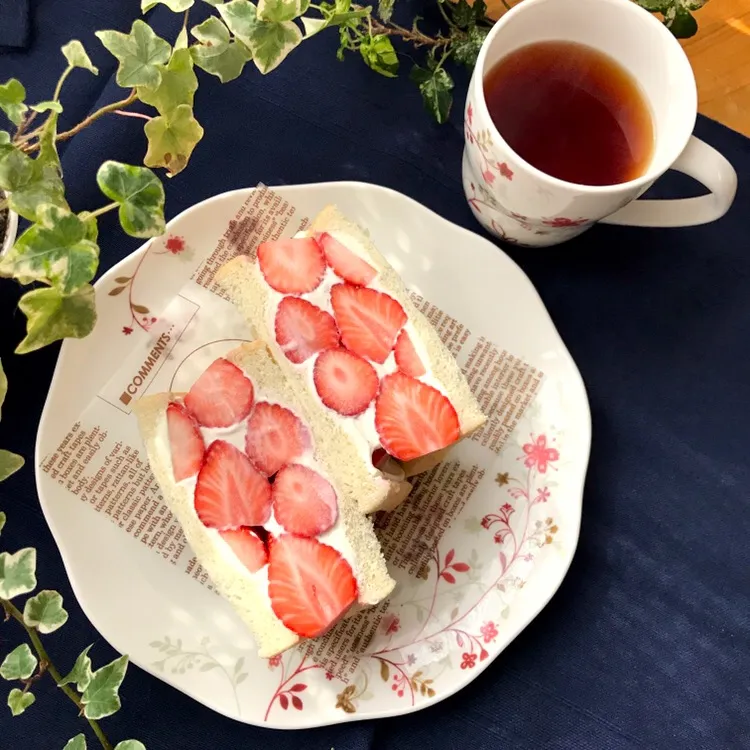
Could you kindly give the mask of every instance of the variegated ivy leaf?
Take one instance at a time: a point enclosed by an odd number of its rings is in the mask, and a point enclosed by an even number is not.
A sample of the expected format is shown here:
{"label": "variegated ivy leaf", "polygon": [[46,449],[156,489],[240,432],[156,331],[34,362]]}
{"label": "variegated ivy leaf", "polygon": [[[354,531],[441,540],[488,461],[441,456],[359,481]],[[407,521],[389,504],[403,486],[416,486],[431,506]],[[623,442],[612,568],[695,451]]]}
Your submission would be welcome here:
{"label": "variegated ivy leaf", "polygon": [[302,17],[301,19],[304,29],[306,38],[312,37],[327,27],[330,23],[330,19],[324,18]]}
{"label": "variegated ivy leaf", "polygon": [[224,3],[224,0],[205,0],[203,1],[212,6],[218,6]]}
{"label": "variegated ivy leaf", "polygon": [[165,226],[163,209],[165,200],[164,189],[160,180],[150,169],[128,165],[112,161],[107,161],[101,165],[97,173],[97,182],[103,193],[113,200],[119,203],[119,218],[124,231],[131,236],[143,238],[157,236],[164,232]]}
{"label": "variegated ivy leaf", "polygon": [[20,595],[31,592],[36,586],[35,570],[36,566],[36,550],[32,548],[25,548],[13,554],[5,552],[0,554],[0,598],[8,600]]}
{"label": "variegated ivy leaf", "polygon": [[156,35],[148,25],[140,20],[135,20],[131,28],[130,35],[111,30],[99,31],[95,33],[105,47],[119,62],[116,79],[119,86],[127,88],[139,86],[157,87],[161,79],[159,65],[166,63],[170,59],[171,47],[169,43]]}
{"label": "variegated ivy leaf", "polygon": [[230,33],[221,20],[213,16],[202,23],[194,27],[191,31],[193,35],[201,43],[191,47],[191,54],[196,65],[207,72],[217,76],[224,84],[240,76],[246,62],[253,58],[251,53],[242,43],[235,41],[230,41]]}
{"label": "variegated ivy leaf", "polygon": [[98,265],[99,250],[97,245],[87,238],[87,228],[78,216],[66,210],[50,205],[42,205],[38,211],[38,223],[31,226],[19,237],[14,245],[0,261],[0,273],[13,276],[24,284],[41,281],[56,287],[65,295],[70,294],[87,284],[95,275]]}
{"label": "variegated ivy leaf", "polygon": [[96,321],[95,294],[93,286],[86,285],[72,294],[64,295],[56,288],[43,288],[33,290],[23,295],[19,301],[19,309],[27,316],[27,335],[14,351],[20,355],[36,350],[56,341],[66,338],[84,338],[92,331]]}
{"label": "variegated ivy leaf", "polygon": [[7,519],[6,515],[4,512],[0,512],[0,533],[1,533],[6,523],[6,519]]}
{"label": "variegated ivy leaf", "polygon": [[157,5],[162,4],[166,6],[171,10],[175,12],[182,12],[193,6],[195,0],[141,0],[141,11],[145,13]]}
{"label": "variegated ivy leaf", "polygon": [[196,144],[203,138],[204,131],[193,115],[192,109],[188,104],[178,106],[169,116],[159,116],[146,123],[144,130],[148,140],[148,149],[144,159],[144,164],[151,167],[164,167],[168,169],[169,176],[173,176],[184,169]]}
{"label": "variegated ivy leaf", "polygon": [[114,750],[146,750],[146,747],[140,742],[136,740],[127,740],[122,742],[118,743]]}
{"label": "variegated ivy leaf", "polygon": [[186,27],[183,26],[178,34],[177,38],[174,45],[174,50],[186,49],[188,46],[188,33]]}
{"label": "variegated ivy leaf", "polygon": [[95,75],[98,75],[98,68],[94,66],[83,45],[79,40],[72,40],[61,48],[62,53],[68,62],[70,66],[83,68],[89,71]]}
{"label": "variegated ivy leaf", "polygon": [[68,613],[63,607],[63,598],[58,592],[50,590],[44,590],[26,601],[23,614],[24,623],[29,627],[36,628],[41,634],[49,634],[63,626],[68,621]]}
{"label": "variegated ivy leaf", "polygon": [[310,0],[258,0],[257,11],[257,15],[260,20],[267,21],[281,22],[290,21],[302,15],[308,8],[310,4]]}
{"label": "variegated ivy leaf", "polygon": [[59,102],[50,100],[46,100],[34,105],[30,105],[30,109],[35,111],[41,113],[48,111],[52,111],[59,114],[63,111],[63,107]]}
{"label": "variegated ivy leaf", "polygon": [[219,6],[219,12],[232,33],[250,49],[256,66],[261,73],[265,74],[276,68],[301,41],[303,37],[300,28],[291,21],[280,22],[263,21],[258,18],[256,8],[249,0],[231,0],[233,1]]}
{"label": "variegated ivy leaf", "polygon": [[173,52],[168,65],[160,66],[161,76],[161,83],[155,88],[137,87],[138,96],[141,101],[154,107],[159,111],[160,115],[168,115],[181,105],[193,106],[194,94],[199,85],[193,69],[193,61],[189,49],[178,49]]}
{"label": "variegated ivy leaf", "polygon": [[8,654],[5,658],[0,666],[0,675],[6,680],[26,680],[35,672],[38,662],[36,658],[27,644],[22,644]]}
{"label": "variegated ivy leaf", "polygon": [[119,689],[125,677],[128,661],[128,656],[124,655],[105,666],[94,672],[90,682],[83,694],[81,700],[84,706],[84,714],[88,719],[97,720],[111,715],[118,711],[121,705],[119,694]]}
{"label": "variegated ivy leaf", "polygon": [[68,741],[63,749],[64,750],[87,750],[86,737],[82,734],[80,734]]}
{"label": "variegated ivy leaf", "polygon": [[22,468],[25,462],[21,456],[6,450],[0,448],[0,481],[3,481],[20,469]]}
{"label": "variegated ivy leaf", "polygon": [[92,215],[91,212],[85,211],[80,211],[78,216],[84,224],[87,239],[88,239],[96,243],[98,239],[98,224],[97,217]]}
{"label": "variegated ivy leaf", "polygon": [[378,34],[362,41],[360,45],[360,52],[365,63],[374,71],[386,77],[397,77],[399,63],[395,50],[389,37],[384,34]]}
{"label": "variegated ivy leaf", "polygon": [[12,716],[18,716],[24,713],[25,710],[35,702],[35,696],[29,692],[24,692],[17,688],[13,688],[8,697],[7,704],[11,711]]}
{"label": "variegated ivy leaf", "polygon": [[678,38],[689,38],[693,36],[697,33],[698,27],[696,20],[690,11],[690,7],[680,0],[678,0],[664,10],[664,23],[671,32]]}
{"label": "variegated ivy leaf", "polygon": [[0,361],[0,418],[1,416],[1,409],[7,394],[8,386],[8,382],[1,359]]}
{"label": "variegated ivy leaf", "polygon": [[415,64],[409,77],[418,85],[426,109],[430,112],[439,124],[446,122],[449,116],[453,98],[451,92],[454,86],[454,82],[448,73],[443,68],[435,66],[425,69]]}
{"label": "variegated ivy leaf", "polygon": [[76,687],[79,692],[84,692],[90,683],[92,675],[92,665],[88,653],[93,644],[87,647],[77,658],[72,670],[57,685],[61,687],[68,684],[76,684]]}
{"label": "variegated ivy leaf", "polygon": [[19,125],[22,121],[27,108],[24,102],[26,94],[24,86],[16,79],[10,79],[5,83],[0,85],[0,108],[14,124]]}

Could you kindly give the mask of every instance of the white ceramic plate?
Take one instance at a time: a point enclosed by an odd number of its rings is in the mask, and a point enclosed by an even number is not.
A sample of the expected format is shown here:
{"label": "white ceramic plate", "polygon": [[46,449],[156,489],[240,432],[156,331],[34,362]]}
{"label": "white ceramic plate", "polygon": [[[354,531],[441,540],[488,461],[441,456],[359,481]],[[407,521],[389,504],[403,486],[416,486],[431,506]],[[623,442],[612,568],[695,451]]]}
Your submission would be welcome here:
{"label": "white ceramic plate", "polygon": [[[42,507],[63,557],[73,589],[84,611],[104,637],[136,664],[218,712],[247,723],[280,728],[300,728],[408,713],[444,699],[475,679],[543,608],[560,585],[572,559],[579,534],[582,495],[590,442],[590,416],[582,379],[531,283],[515,263],[490,242],[447,221],[398,192],[363,183],[332,183],[274,188],[309,216],[330,202],[370,230],[378,246],[392,248],[389,257],[409,285],[465,326],[545,372],[538,394],[499,456],[482,467],[486,473],[465,507],[446,532],[425,578],[399,578],[400,586],[368,656],[363,657],[347,686],[295,651],[271,661],[258,659],[242,626],[225,603],[122,532],[102,514],[93,512],[37,468],[37,481]],[[64,343],[41,421],[37,445],[37,465],[48,455],[123,357],[123,296],[107,296],[116,277],[133,275],[145,250],[141,248],[109,271],[97,282],[99,321],[90,338]],[[224,193],[189,209],[169,223],[168,236],[186,236],[194,247],[213,242],[250,191]],[[156,311],[175,291],[145,263],[139,278],[139,294]]]}

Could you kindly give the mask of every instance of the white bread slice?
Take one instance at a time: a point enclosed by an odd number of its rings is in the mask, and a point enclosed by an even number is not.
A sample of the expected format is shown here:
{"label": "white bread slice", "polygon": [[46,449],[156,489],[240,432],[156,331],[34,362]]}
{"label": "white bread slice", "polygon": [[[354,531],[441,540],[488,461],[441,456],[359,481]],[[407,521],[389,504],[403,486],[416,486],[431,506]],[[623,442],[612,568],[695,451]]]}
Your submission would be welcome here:
{"label": "white bread slice", "polygon": [[[327,206],[314,220],[304,234],[310,236],[325,231],[378,270],[377,285],[401,304],[418,339],[420,355],[427,359],[426,367],[456,410],[459,420],[461,438],[466,437],[484,424],[486,419],[454,358],[424,315],[416,309],[401,278],[375,246],[366,231],[345,217],[336,206]],[[327,412],[312,394],[300,372],[287,360],[276,341],[275,334],[267,313],[271,292],[262,276],[258,264],[241,255],[220,268],[215,278],[261,337],[268,342],[275,357],[304,399],[315,403],[322,412]],[[450,447],[402,464],[406,478],[431,469],[444,459]],[[378,509],[388,509],[396,506],[385,497]]]}
{"label": "white bread slice", "polygon": [[[195,512],[192,489],[174,482],[166,432],[166,407],[171,399],[178,398],[183,394],[162,393],[142,398],[134,408],[152,469],[159,483],[168,506],[180,522],[188,542],[201,564],[207,571],[219,593],[231,604],[254,635],[262,658],[274,656],[296,644],[301,638],[286,628],[273,612],[263,586],[235,557],[217,531],[205,527]],[[247,373],[264,400],[278,403],[291,409],[307,424],[312,436],[314,457],[333,485],[338,497],[339,520],[353,555],[352,564],[358,584],[358,601],[348,614],[354,614],[362,608],[377,604],[392,592],[395,582],[390,576],[371,522],[359,509],[356,496],[351,487],[344,488],[337,480],[340,470],[331,463],[328,452],[322,449],[325,441],[318,432],[303,404],[298,399],[262,342],[239,346],[224,357]]]}

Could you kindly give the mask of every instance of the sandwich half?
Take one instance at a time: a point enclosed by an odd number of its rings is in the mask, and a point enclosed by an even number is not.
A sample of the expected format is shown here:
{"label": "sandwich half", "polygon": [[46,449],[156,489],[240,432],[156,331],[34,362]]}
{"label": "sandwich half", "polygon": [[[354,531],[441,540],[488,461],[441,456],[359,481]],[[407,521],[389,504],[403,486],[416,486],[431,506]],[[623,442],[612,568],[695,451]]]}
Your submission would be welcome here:
{"label": "sandwich half", "polygon": [[[377,467],[400,463],[408,477],[433,468],[453,445],[483,425],[486,420],[457,363],[427,319],[415,308],[399,275],[372,243],[365,231],[344,217],[335,206],[329,206],[316,217],[309,229],[292,239],[261,243],[255,260],[241,255],[220,268],[216,280],[269,347],[304,403],[330,414]],[[360,505],[367,513],[389,506],[387,495]],[[349,470],[365,479],[373,470],[363,462]]]}
{"label": "sandwich half", "polygon": [[168,505],[181,524],[188,542],[220,594],[231,604],[255,636],[261,658],[277,655],[303,639],[324,635],[340,618],[383,600],[394,588],[370,520],[359,510],[358,492],[344,468],[358,458],[356,449],[342,430],[323,431],[290,385],[263,342],[242,345],[211,364],[186,393],[163,393],[142,398],[134,407],[150,464]]}

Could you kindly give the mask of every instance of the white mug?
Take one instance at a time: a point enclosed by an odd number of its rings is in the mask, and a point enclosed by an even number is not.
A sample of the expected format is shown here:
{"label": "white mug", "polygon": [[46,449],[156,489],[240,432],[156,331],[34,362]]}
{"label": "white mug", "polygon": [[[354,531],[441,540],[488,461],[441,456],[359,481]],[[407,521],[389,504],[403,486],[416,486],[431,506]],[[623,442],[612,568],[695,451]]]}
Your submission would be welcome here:
{"label": "white mug", "polygon": [[[463,160],[463,183],[469,205],[479,222],[491,233],[504,240],[527,246],[550,246],[567,240],[587,230],[594,222],[651,227],[677,227],[707,223],[722,217],[733,203],[738,176],[724,156],[692,135],[697,113],[697,91],[690,64],[679,43],[660,21],[630,0],[523,0],[497,22],[483,43],[470,84],[465,111],[465,144]],[[654,147],[650,163],[643,175],[624,183],[605,186],[586,186],[563,181],[539,171],[512,150],[492,122],[484,96],[483,79],[490,69],[508,54],[531,43],[554,40],[581,43],[607,54],[628,71],[638,84],[653,115]],[[636,200],[669,168],[679,170],[701,182],[710,192],[705,196],[676,200]]]}

